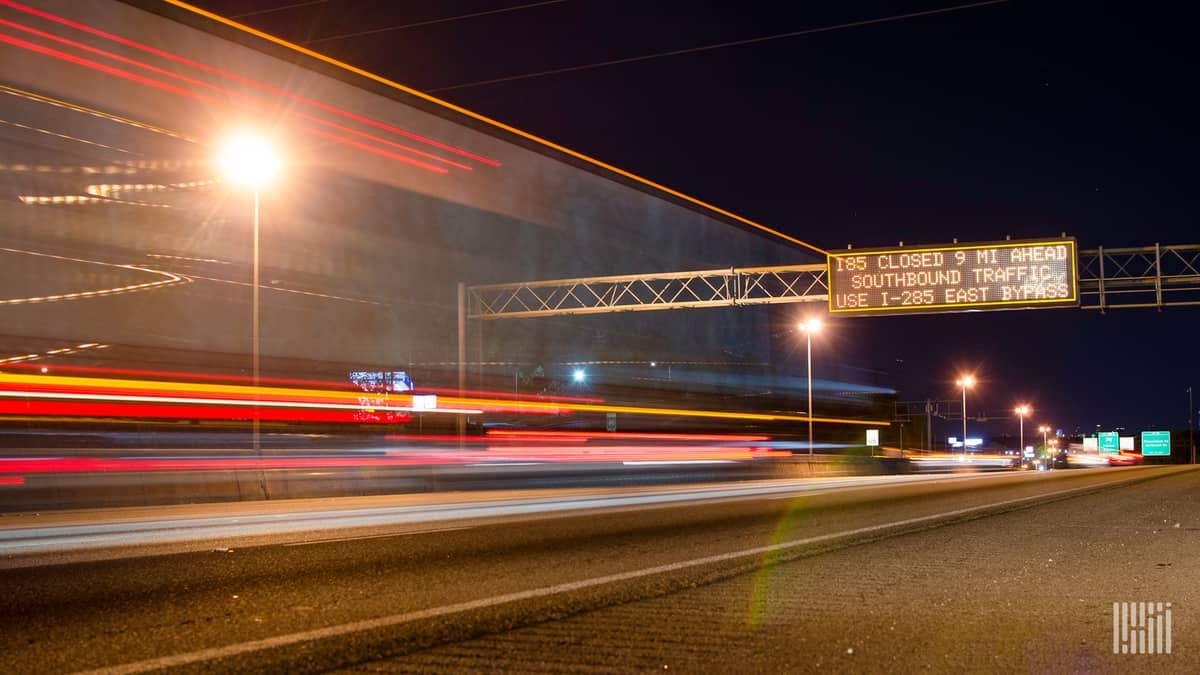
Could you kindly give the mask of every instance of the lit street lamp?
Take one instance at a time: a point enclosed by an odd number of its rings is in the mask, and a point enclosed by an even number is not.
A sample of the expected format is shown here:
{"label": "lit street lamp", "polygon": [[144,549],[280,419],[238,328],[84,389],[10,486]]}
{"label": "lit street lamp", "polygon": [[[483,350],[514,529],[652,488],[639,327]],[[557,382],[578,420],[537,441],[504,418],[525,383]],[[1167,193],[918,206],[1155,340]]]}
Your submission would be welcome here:
{"label": "lit street lamp", "polygon": [[[260,219],[259,214],[260,190],[272,181],[279,172],[282,163],[274,149],[264,137],[248,132],[238,132],[225,138],[218,147],[217,164],[226,181],[236,186],[253,190],[252,317],[252,383],[256,389],[260,382],[259,294],[259,241]],[[259,410],[256,405],[253,417],[253,447],[256,452],[260,452],[260,427]]]}
{"label": "lit street lamp", "polygon": [[805,332],[807,344],[807,405],[808,427],[808,448],[810,460],[813,454],[813,398],[812,375],[812,335],[820,331],[822,327],[821,319],[815,317],[811,317],[798,325],[801,331]]}
{"label": "lit street lamp", "polygon": [[963,455],[965,458],[967,446],[966,440],[967,434],[967,420],[966,391],[968,388],[973,387],[976,381],[974,375],[965,375],[956,380],[956,385],[960,387],[962,391],[962,449]]}
{"label": "lit street lamp", "polygon": [[1024,403],[1013,410],[1019,415],[1019,448],[1018,455],[1023,458],[1024,456],[1023,429],[1023,424],[1024,418],[1032,409]]}
{"label": "lit street lamp", "polygon": [[1049,425],[1040,425],[1037,430],[1043,434],[1043,452],[1047,451],[1049,446],[1047,438],[1047,435],[1051,428]]}

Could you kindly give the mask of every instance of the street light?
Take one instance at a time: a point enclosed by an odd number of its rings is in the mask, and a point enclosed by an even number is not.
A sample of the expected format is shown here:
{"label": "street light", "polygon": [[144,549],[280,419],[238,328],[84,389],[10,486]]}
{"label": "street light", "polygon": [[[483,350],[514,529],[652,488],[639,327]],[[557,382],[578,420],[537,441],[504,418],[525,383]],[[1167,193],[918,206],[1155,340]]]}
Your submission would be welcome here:
{"label": "street light", "polygon": [[1191,454],[1191,463],[1195,465],[1197,460],[1196,453],[1196,447],[1193,422],[1194,423],[1196,412],[1194,408],[1193,397],[1193,391],[1191,385],[1187,389],[1189,398],[1188,411],[1188,423],[1189,443]]}
{"label": "street light", "polygon": [[976,381],[974,375],[962,375],[956,382],[956,385],[960,387],[962,391],[962,449],[963,455],[965,458],[967,446],[966,438],[967,434],[967,419],[966,396],[966,390],[974,385]]}
{"label": "street light", "polygon": [[808,428],[808,451],[811,460],[813,453],[813,418],[812,361],[812,335],[820,331],[822,327],[822,321],[816,317],[811,317],[799,324],[798,328],[806,334],[807,350],[807,406]]}
{"label": "street light", "polygon": [[1047,435],[1051,428],[1049,425],[1040,425],[1037,430],[1043,434],[1043,452],[1048,451],[1049,443],[1048,445]]}
{"label": "street light", "polygon": [[[252,316],[252,383],[256,389],[260,382],[259,294],[259,270],[260,190],[268,185],[278,174],[281,168],[281,159],[265,137],[248,131],[240,131],[225,137],[218,146],[217,165],[225,180],[233,185],[253,191]],[[260,453],[260,426],[259,411],[256,405],[252,422],[253,449]]]}
{"label": "street light", "polygon": [[1023,458],[1024,456],[1023,429],[1023,425],[1024,417],[1032,410],[1027,404],[1023,404],[1015,408],[1014,412],[1018,413],[1020,422],[1019,427],[1019,448],[1018,455]]}

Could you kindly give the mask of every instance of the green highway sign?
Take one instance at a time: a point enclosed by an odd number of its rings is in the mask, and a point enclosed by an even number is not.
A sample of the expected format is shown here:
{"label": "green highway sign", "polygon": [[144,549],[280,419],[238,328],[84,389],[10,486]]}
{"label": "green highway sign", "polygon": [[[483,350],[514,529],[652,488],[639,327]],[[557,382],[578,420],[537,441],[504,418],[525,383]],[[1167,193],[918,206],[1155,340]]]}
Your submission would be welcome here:
{"label": "green highway sign", "polygon": [[1108,453],[1115,454],[1119,452],[1119,436],[1118,432],[1100,432],[1098,435],[1098,449],[1100,453]]}
{"label": "green highway sign", "polygon": [[1141,434],[1141,450],[1143,456],[1169,456],[1171,453],[1170,431],[1143,431]]}

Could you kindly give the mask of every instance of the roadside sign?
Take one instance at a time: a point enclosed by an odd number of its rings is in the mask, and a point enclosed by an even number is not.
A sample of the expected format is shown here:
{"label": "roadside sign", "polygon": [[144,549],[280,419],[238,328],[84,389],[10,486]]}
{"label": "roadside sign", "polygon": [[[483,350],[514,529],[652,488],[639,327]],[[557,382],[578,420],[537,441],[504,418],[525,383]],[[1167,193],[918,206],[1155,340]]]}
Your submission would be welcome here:
{"label": "roadside sign", "polygon": [[879,429],[866,429],[866,445],[871,446],[879,446]]}
{"label": "roadside sign", "polygon": [[1100,432],[1098,435],[1098,449],[1100,453],[1118,454],[1119,450],[1119,436],[1118,432]]}
{"label": "roadside sign", "polygon": [[610,413],[612,412],[606,414],[606,432],[615,432],[617,429],[617,420],[616,413]]}
{"label": "roadside sign", "polygon": [[1143,456],[1169,456],[1171,453],[1170,431],[1143,431],[1141,434],[1141,447]]}

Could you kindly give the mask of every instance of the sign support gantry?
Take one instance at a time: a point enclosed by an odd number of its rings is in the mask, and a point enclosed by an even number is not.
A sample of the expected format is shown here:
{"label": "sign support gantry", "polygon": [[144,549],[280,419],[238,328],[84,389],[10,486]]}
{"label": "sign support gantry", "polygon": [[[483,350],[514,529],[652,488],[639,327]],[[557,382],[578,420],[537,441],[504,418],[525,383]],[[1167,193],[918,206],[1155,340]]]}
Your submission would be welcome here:
{"label": "sign support gantry", "polygon": [[1105,249],[1101,247],[1094,251],[1081,252],[1079,262],[1079,284],[1080,308],[1104,310],[1120,308],[1156,308],[1200,305],[1200,245],[1155,245],[1146,247]]}
{"label": "sign support gantry", "polygon": [[825,302],[828,297],[825,263],[800,265],[722,269],[687,272],[594,277],[466,287],[467,317],[475,319],[522,318],[616,312],[806,302]]}
{"label": "sign support gantry", "polygon": [[[565,279],[462,287],[458,309],[465,318],[485,320],[654,310],[829,301],[827,264],[792,265]],[[1078,293],[1081,309],[1101,309],[1200,306],[1200,244],[1155,246],[1091,250],[1078,252]]]}
{"label": "sign support gantry", "polygon": [[[828,263],[596,277],[471,286],[459,282],[457,295],[458,375],[460,392],[465,386],[466,319],[487,320],[654,310],[829,301]],[[1164,246],[1158,244],[1148,247],[1078,251],[1077,272],[1079,307],[1083,309],[1145,308],[1149,307],[1200,306],[1200,244]],[[465,432],[465,419],[459,417],[459,437]]]}

